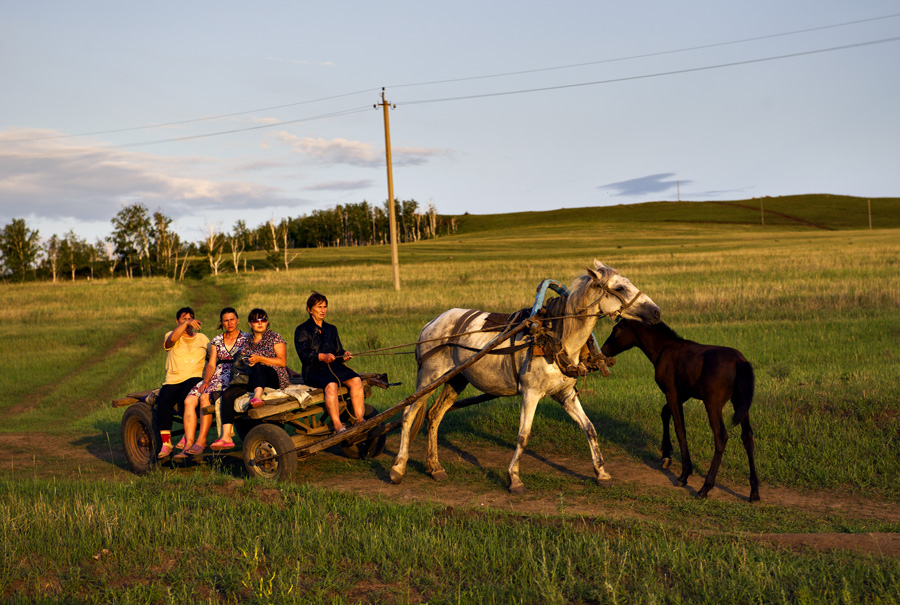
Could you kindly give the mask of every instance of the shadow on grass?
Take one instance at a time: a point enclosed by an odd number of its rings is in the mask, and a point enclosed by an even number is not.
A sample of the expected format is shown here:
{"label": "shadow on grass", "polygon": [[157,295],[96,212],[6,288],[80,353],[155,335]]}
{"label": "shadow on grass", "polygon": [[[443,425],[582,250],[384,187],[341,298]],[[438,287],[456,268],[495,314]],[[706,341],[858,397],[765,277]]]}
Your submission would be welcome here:
{"label": "shadow on grass", "polygon": [[[437,440],[439,446],[481,471],[486,479],[500,487],[507,487],[507,470],[497,470],[496,464],[485,466],[473,448],[467,447],[466,440],[483,443],[507,453],[511,462],[516,442],[485,430],[483,420],[486,414],[495,412],[475,413],[473,407],[469,413],[446,416]],[[602,412],[592,411],[589,415],[596,429],[599,441],[615,444],[651,470],[664,473],[674,486],[678,484],[677,478],[671,471],[662,468],[657,450],[647,445],[656,437],[649,434],[634,422]],[[531,458],[575,480],[593,482],[595,478],[570,468],[552,455],[552,446],[542,447],[543,453],[539,453],[533,448],[526,448],[522,458]],[[572,423],[571,418],[557,405],[551,405],[544,402],[536,409],[536,418],[544,428],[563,423]],[[408,470],[425,474],[425,461],[409,458]],[[582,436],[584,445],[583,449],[559,455],[559,458],[583,455],[590,459],[586,438]],[[386,482],[390,480],[388,476],[380,477]],[[396,452],[384,452],[389,455],[396,455]],[[462,441],[453,437],[463,437]]]}

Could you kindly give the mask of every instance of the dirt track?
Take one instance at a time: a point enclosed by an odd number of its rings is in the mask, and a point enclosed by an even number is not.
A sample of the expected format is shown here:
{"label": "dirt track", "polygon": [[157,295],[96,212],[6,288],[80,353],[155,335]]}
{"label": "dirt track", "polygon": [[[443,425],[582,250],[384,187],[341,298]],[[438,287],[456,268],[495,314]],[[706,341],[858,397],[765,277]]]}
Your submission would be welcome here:
{"label": "dirt track", "polygon": [[[415,444],[403,484],[392,485],[382,464],[348,461],[337,452],[327,451],[301,462],[296,479],[332,489],[399,502],[430,502],[456,509],[488,508],[527,514],[600,516],[607,518],[641,517],[637,513],[621,507],[612,508],[601,499],[593,499],[590,495],[566,496],[564,503],[557,492],[550,490],[532,490],[521,496],[510,495],[497,480],[488,485],[452,480],[438,483],[423,472],[420,462],[424,457],[424,444],[420,438]],[[128,480],[134,476],[126,467],[123,454],[103,437],[68,440],[57,435],[0,434],[0,473],[7,476],[45,477],[58,476]],[[845,495],[835,491],[803,491],[769,486],[761,485],[762,503],[745,506],[776,506],[814,515],[840,514],[860,519],[900,522],[900,511],[895,505]],[[791,548],[843,548],[877,555],[900,556],[900,534],[886,533],[858,534],[836,533],[811,533],[783,534],[765,533],[745,535]],[[613,478],[611,485],[626,483],[656,493],[669,490],[691,497],[702,483],[702,478],[695,475],[687,488],[678,488],[672,469],[663,470],[659,464],[648,465],[623,455],[607,455],[606,466]],[[510,451],[489,447],[445,444],[440,453],[442,462],[496,478],[503,477],[511,455]],[[523,472],[544,474],[575,482],[592,481],[592,467],[588,456],[549,460],[529,450],[522,461]],[[746,501],[750,486],[719,482],[709,496],[711,500]],[[394,454],[398,438],[392,434],[382,461],[389,460]],[[241,471],[237,455],[226,458],[229,467],[239,476]],[[335,463],[348,465],[345,471],[334,471]],[[701,535],[716,533],[700,530]]]}

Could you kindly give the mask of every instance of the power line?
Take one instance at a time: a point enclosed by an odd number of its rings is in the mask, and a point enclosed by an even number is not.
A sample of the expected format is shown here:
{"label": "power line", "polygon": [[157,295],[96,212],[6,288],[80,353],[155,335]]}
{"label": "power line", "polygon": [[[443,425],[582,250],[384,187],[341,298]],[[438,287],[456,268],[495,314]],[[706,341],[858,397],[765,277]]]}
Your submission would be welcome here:
{"label": "power line", "polygon": [[[706,66],[611,79],[545,87],[499,92],[402,102],[397,104],[406,105],[425,104],[523,94],[622,82],[719,69],[831,52],[900,41],[899,36],[883,39],[767,57]],[[203,134],[118,145],[74,149],[48,153],[0,155],[3,158],[16,158],[39,157],[70,154],[86,150],[102,150],[119,149],[173,142],[179,142],[242,132],[265,129],[314,120],[353,114],[370,110],[372,106],[367,106],[320,115],[275,123]]]}
{"label": "power line", "polygon": [[95,147],[81,147],[45,153],[19,154],[0,155],[0,158],[9,159],[43,157],[59,155],[66,155],[88,151],[97,151],[112,150],[166,143],[178,142],[249,131],[259,130],[310,121],[353,114],[371,110],[371,105],[366,106],[303,118],[275,123],[209,133],[125,144]]}
{"label": "power line", "polygon": [[818,54],[886,43],[900,41],[900,37],[888,38],[814,50],[727,63],[634,76],[545,87],[490,93],[449,97],[402,102],[396,104],[401,105],[409,105],[435,103],[453,101],[522,94],[588,86],[615,83],[718,69]]}
{"label": "power line", "polygon": [[686,52],[775,38],[836,28],[899,17],[900,13],[895,13],[871,18],[785,32],[716,43],[629,56],[573,64],[484,75],[397,85],[388,87],[393,89],[400,88],[468,81],[558,70],[632,60]]}
{"label": "power line", "polygon": [[217,115],[149,125],[108,130],[73,134],[8,140],[4,142],[24,142],[71,138],[117,133],[174,126],[197,122],[214,120],[285,108],[331,100],[375,91],[379,89],[367,89],[359,91],[310,100],[226,114]]}
{"label": "power line", "polygon": [[[790,31],[710,44],[602,60],[486,75],[394,85],[388,88],[401,88],[486,79],[566,69],[673,54],[794,35],[848,26],[900,17],[900,13],[886,15],[816,27]],[[379,87],[362,90],[309,100],[224,114],[140,126],[63,135],[6,140],[7,143],[62,139],[136,131],[175,126],[198,122],[215,120],[261,112],[281,109],[379,91]]]}

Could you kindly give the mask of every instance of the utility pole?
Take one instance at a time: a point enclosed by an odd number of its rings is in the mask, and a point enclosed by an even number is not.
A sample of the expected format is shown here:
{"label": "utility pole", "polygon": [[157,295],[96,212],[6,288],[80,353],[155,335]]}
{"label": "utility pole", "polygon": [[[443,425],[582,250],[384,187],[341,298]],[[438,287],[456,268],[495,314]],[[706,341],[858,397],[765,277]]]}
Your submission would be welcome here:
{"label": "utility pole", "polygon": [[382,101],[379,105],[383,107],[384,119],[386,156],[388,191],[389,219],[389,232],[390,238],[393,281],[395,291],[400,291],[399,262],[397,239],[396,214],[393,189],[392,166],[390,134],[389,123],[389,108],[393,107],[386,101],[385,96],[384,88],[382,88],[381,96]]}
{"label": "utility pole", "polygon": [[869,199],[867,200],[868,208],[868,212],[869,230],[872,230],[872,226],[871,205],[871,200]]}

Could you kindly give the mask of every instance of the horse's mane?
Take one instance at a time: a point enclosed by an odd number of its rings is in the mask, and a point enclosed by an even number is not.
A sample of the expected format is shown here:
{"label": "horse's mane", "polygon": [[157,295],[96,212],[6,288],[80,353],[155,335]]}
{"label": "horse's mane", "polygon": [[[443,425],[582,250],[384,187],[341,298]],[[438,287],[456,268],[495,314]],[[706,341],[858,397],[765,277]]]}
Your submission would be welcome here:
{"label": "horse's mane", "polygon": [[[569,291],[565,307],[565,311],[566,315],[579,315],[585,312],[587,306],[595,302],[599,295],[596,291],[592,291],[593,276],[586,272],[574,279],[569,287]],[[606,281],[613,274],[617,273],[616,269],[606,266],[595,269]],[[567,336],[567,332],[572,323],[568,321],[562,321],[562,337],[564,340]]]}
{"label": "horse's mane", "polygon": [[[590,296],[592,296],[591,287],[593,280],[592,276],[586,272],[575,279],[569,287],[569,294],[566,309],[567,314],[574,314],[579,311],[583,311],[584,307],[589,304],[595,301],[586,299]],[[611,275],[617,273],[616,269],[606,266],[596,269],[597,273],[601,274],[604,280],[608,279]]]}
{"label": "horse's mane", "polygon": [[665,323],[661,321],[656,324],[653,324],[650,328],[658,332],[662,335],[666,337],[675,339],[680,340],[686,340],[677,333],[677,332]]}

